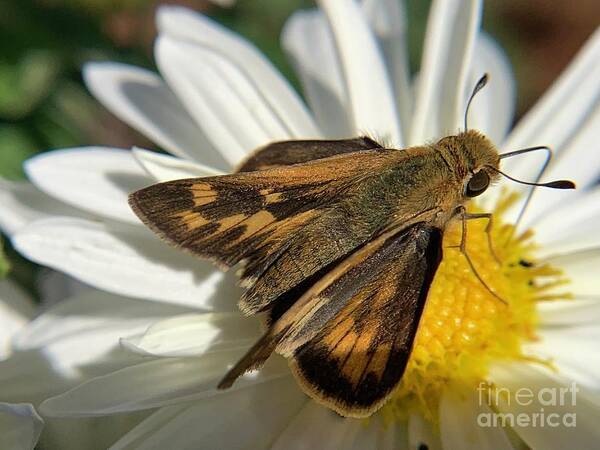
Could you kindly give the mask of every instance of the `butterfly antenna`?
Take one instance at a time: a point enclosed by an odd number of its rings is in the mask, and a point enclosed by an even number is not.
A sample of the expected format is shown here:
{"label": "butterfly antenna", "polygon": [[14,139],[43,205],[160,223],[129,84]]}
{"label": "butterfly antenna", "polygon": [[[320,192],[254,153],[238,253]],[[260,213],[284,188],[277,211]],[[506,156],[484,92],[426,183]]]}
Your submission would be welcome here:
{"label": "butterfly antenna", "polygon": [[464,119],[464,130],[466,131],[468,130],[467,121],[468,113],[473,99],[478,92],[488,83],[489,77],[486,72],[479,80],[475,86],[468,100],[465,112]]}
{"label": "butterfly antenna", "polygon": [[569,180],[557,180],[549,182],[544,183],[534,182],[529,182],[517,179],[493,167],[488,166],[492,170],[509,179],[515,182],[526,185],[540,187],[545,187],[557,189],[575,189],[575,183]]}
{"label": "butterfly antenna", "polygon": [[511,180],[521,184],[529,185],[533,187],[529,191],[512,229],[512,231],[508,237],[506,243],[510,242],[516,229],[522,218],[532,198],[536,186],[537,187],[548,187],[558,189],[574,189],[576,185],[572,182],[567,180],[559,180],[548,183],[539,183],[545,172],[553,155],[552,150],[546,146],[535,146],[505,153],[498,155],[501,160],[506,158],[537,151],[546,151],[546,157],[543,164],[534,181],[535,182],[529,182],[518,180],[491,166],[491,169]]}

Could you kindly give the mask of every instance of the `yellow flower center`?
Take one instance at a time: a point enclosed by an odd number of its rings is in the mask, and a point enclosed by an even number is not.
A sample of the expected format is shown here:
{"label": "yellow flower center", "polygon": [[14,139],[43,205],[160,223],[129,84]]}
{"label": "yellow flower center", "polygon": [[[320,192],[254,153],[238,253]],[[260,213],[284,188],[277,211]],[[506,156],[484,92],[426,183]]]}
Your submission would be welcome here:
{"label": "yellow flower center", "polygon": [[[503,360],[526,359],[521,350],[523,342],[534,340],[537,323],[536,302],[554,298],[547,290],[565,282],[560,271],[550,266],[534,263],[535,245],[532,241],[532,231],[516,237],[513,225],[502,223],[502,212],[516,200],[516,196],[506,196],[494,213],[494,224],[491,234],[492,245],[499,261],[492,255],[485,230],[487,223],[485,219],[468,221],[466,248],[476,270],[485,282],[507,305],[497,298],[476,278],[465,257],[456,246],[461,242],[461,223],[453,223],[445,233],[443,258],[431,287],[416,337],[413,351],[400,385],[392,398],[382,409],[385,418],[405,419],[410,412],[420,412],[426,419],[435,422],[440,398],[445,387],[456,382],[476,385],[485,379],[491,362]],[[474,207],[470,207],[470,212],[480,212]]]}

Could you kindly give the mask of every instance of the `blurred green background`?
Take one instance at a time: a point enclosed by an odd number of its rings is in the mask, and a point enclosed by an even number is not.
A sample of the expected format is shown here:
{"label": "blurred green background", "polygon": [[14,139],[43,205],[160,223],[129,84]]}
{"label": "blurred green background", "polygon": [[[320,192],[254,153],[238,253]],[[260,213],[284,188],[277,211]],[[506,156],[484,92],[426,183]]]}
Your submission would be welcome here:
{"label": "blurred green background", "polygon": [[[22,162],[35,153],[55,148],[94,144],[124,147],[147,144],[145,139],[112,116],[88,94],[82,82],[80,70],[83,63],[92,60],[115,60],[152,68],[152,43],[155,36],[154,11],[159,3],[181,4],[207,14],[250,39],[297,85],[289,65],[279,47],[279,34],[285,20],[295,9],[314,6],[311,0],[240,0],[228,8],[218,6],[206,0],[186,0],[163,2],[144,0],[1,0],[0,5],[0,176],[9,179],[23,178]],[[600,21],[600,2],[596,0],[490,0],[485,5],[484,28],[504,45],[515,70],[519,94],[518,115],[522,114],[553,81]],[[429,4],[428,0],[407,0],[411,63],[417,67]],[[11,275],[31,290],[35,290],[34,276],[36,268],[18,257],[4,241],[4,247],[12,268]],[[7,263],[0,253],[0,277],[8,271]]]}

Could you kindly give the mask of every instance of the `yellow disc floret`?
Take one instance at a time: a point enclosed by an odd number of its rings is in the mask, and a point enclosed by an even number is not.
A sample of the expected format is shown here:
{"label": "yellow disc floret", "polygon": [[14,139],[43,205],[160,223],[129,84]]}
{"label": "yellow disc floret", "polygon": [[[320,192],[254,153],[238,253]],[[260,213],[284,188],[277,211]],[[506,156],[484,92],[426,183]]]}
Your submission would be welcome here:
{"label": "yellow disc floret", "polygon": [[[490,365],[494,361],[525,359],[521,349],[523,343],[534,339],[537,322],[536,302],[550,298],[546,293],[551,288],[563,282],[560,271],[548,266],[534,263],[535,246],[530,232],[516,236],[512,225],[502,224],[502,211],[515,199],[507,197],[494,214],[494,226],[492,230],[492,243],[497,260],[491,250],[486,233],[486,220],[471,220],[467,222],[468,228],[466,248],[476,270],[491,290],[507,303],[503,303],[478,280],[457,246],[461,238],[461,222],[451,224],[444,236],[442,261],[435,276],[419,326],[412,354],[401,382],[393,397],[382,409],[385,418],[405,418],[409,413],[418,411],[431,421],[436,421],[439,400],[444,389],[451,383],[471,384],[475,386],[485,379]],[[476,207],[470,207],[471,212],[477,212]]]}

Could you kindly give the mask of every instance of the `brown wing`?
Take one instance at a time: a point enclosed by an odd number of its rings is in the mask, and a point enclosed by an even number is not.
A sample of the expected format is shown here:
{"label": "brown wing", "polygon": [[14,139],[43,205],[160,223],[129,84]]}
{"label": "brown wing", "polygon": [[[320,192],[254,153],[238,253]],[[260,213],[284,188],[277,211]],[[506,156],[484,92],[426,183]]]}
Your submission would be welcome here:
{"label": "brown wing", "polygon": [[386,244],[322,291],[320,296],[330,302],[348,298],[343,308],[311,339],[294,351],[292,366],[296,376],[305,390],[310,396],[345,416],[358,417],[368,416],[381,407],[400,381],[410,356],[417,328],[430,286],[440,261],[442,251],[440,230],[421,223],[387,240]]}
{"label": "brown wing", "polygon": [[295,140],[275,142],[265,145],[257,150],[238,168],[238,172],[244,172],[262,170],[279,166],[283,166],[297,164],[347,153],[382,148],[380,144],[368,137],[358,137],[358,138],[338,140]]}
{"label": "brown wing", "polygon": [[360,417],[368,416],[382,405],[401,379],[410,355],[417,328],[429,288],[441,259],[441,230],[420,222],[401,231],[389,232],[366,245],[346,259],[304,294],[272,327],[236,366],[224,378],[219,387],[225,388],[247,370],[258,367],[265,361],[273,350],[292,358],[292,368],[302,387],[310,396],[345,416]]}
{"label": "brown wing", "polygon": [[371,201],[369,214],[364,214],[364,207],[356,200],[365,190],[376,196],[368,186],[369,177],[374,179],[404,154],[394,150],[369,150],[360,152],[339,155],[303,164],[224,176],[172,181],[151,186],[136,192],[130,196],[130,204],[141,220],[166,240],[199,256],[210,259],[227,268],[243,260],[242,285],[249,288],[239,304],[244,312],[254,313],[265,309],[276,299],[325,267],[347,254],[370,238],[391,213],[385,208],[377,210]]}

